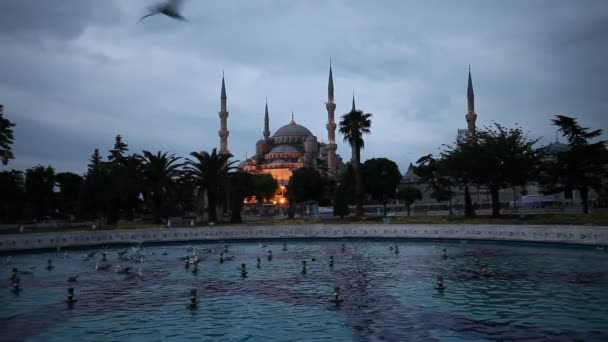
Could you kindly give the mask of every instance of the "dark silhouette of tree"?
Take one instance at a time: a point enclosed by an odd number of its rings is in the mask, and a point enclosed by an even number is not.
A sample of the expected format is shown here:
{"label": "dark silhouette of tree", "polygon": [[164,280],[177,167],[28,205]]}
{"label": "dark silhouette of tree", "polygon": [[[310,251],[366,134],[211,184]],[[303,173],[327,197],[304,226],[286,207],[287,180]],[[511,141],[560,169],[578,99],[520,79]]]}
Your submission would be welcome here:
{"label": "dark silhouette of tree", "polygon": [[454,147],[448,147],[442,154],[445,164],[445,169],[454,179],[458,179],[466,184],[472,183],[486,186],[490,192],[492,204],[492,216],[500,216],[500,206],[499,191],[503,188],[515,186],[524,186],[527,182],[536,179],[540,155],[534,146],[539,140],[530,140],[520,127],[507,128],[495,123],[494,128],[487,127],[477,132],[477,139],[475,143],[467,143],[459,144]]}
{"label": "dark silhouette of tree", "polygon": [[348,203],[347,194],[345,188],[339,183],[335,192],[334,202],[333,209],[333,215],[338,216],[342,219],[350,213]]}
{"label": "dark silhouette of tree", "polygon": [[125,155],[128,150],[128,145],[124,143],[121,136],[117,135],[115,138],[114,148],[109,151],[108,160],[108,165],[111,170],[112,181],[109,185],[112,190],[110,209],[109,222],[114,222],[119,218],[120,212],[124,213],[127,219],[131,220],[134,218],[135,212],[141,205],[140,194],[144,192],[142,181],[142,160],[140,156],[136,154],[130,155]]}
{"label": "dark silhouette of tree", "polygon": [[301,203],[307,201],[320,201],[323,194],[323,182],[322,177],[316,169],[305,167],[294,170],[289,180],[287,187],[288,192],[290,193],[296,203]]}
{"label": "dark silhouette of tree", "polygon": [[93,154],[90,159],[88,164],[87,167],[88,172],[95,172],[95,171],[99,170],[103,163],[102,158],[99,152],[99,149],[96,148]]}
{"label": "dark silhouette of tree", "polygon": [[606,148],[606,141],[589,142],[591,140],[597,138],[602,134],[602,129],[590,130],[590,128],[580,126],[575,118],[562,115],[556,115],[552,122],[567,139],[569,150],[558,152],[554,158],[549,158],[544,162],[542,182],[548,188],[559,191],[570,189],[575,189],[579,191],[583,213],[589,213],[588,197],[590,189],[600,190],[603,181],[608,175],[607,169],[608,161],[608,152]]}
{"label": "dark silhouette of tree", "polygon": [[50,165],[46,167],[38,165],[26,170],[25,185],[25,192],[29,207],[33,216],[38,219],[44,219],[45,216],[49,216],[53,214],[53,203],[55,179],[55,171]]}
{"label": "dark silhouette of tree", "polygon": [[137,154],[132,154],[134,155],[127,156],[122,159],[122,183],[123,187],[122,189],[123,195],[121,198],[122,209],[125,211],[127,219],[132,220],[137,210],[140,209],[142,202],[139,195],[145,192],[142,176],[143,171],[142,158]]}
{"label": "dark silhouette of tree", "polygon": [[125,159],[125,154],[128,150],[128,145],[122,141],[122,139],[121,135],[116,135],[115,139],[115,143],[113,149],[109,150],[110,154],[108,157],[108,161],[113,162],[121,162],[124,157]]}
{"label": "dark silhouette of tree", "polygon": [[198,208],[196,207],[197,203],[195,201],[196,183],[196,179],[187,173],[186,172],[182,172],[179,178],[176,179],[173,189],[169,194],[169,196],[166,201],[166,205],[163,214],[174,217],[177,216],[183,216],[189,213],[195,212]]}
{"label": "dark silhouette of tree", "polygon": [[7,165],[9,160],[14,159],[14,155],[12,151],[12,145],[14,141],[13,130],[15,124],[6,118],[4,118],[4,108],[2,104],[0,104],[0,161],[3,165]]}
{"label": "dark silhouette of tree", "polygon": [[409,218],[411,211],[411,205],[417,200],[422,200],[422,195],[421,191],[417,188],[409,186],[401,186],[399,188],[398,197],[405,203],[407,210],[407,215]]}
{"label": "dark silhouette of tree", "polygon": [[230,191],[230,198],[231,220],[232,223],[238,223],[242,222],[241,211],[242,213],[243,203],[244,199],[253,195],[254,193],[254,178],[250,173],[239,171],[238,172],[230,173],[229,177]]}
{"label": "dark silhouette of tree", "polygon": [[[424,184],[427,186],[427,190],[431,191],[430,196],[440,203],[448,201],[450,215],[452,215],[452,207],[451,202],[453,194],[451,188],[454,184],[455,181],[450,174],[451,173],[455,172],[455,170],[447,170],[444,159],[436,159],[431,153],[418,159],[416,168],[414,166],[414,173],[420,177],[420,184]],[[460,165],[461,168],[464,165]]]}
{"label": "dark silhouette of tree", "polygon": [[235,164],[239,161],[230,161],[232,154],[218,154],[215,147],[210,155],[207,151],[197,152],[192,152],[190,155],[195,159],[187,159],[184,170],[195,178],[199,187],[207,191],[207,199],[209,215],[209,222],[217,222],[217,211],[218,198],[227,190],[227,181],[228,173],[236,168]]}
{"label": "dark silhouette of tree", "polygon": [[272,200],[279,186],[277,181],[271,176],[273,175],[262,173],[264,174],[257,174],[253,175],[253,194],[256,198],[258,202],[263,203]]}
{"label": "dark silhouette of tree", "polygon": [[365,192],[371,195],[372,199],[379,201],[384,205],[384,217],[387,213],[387,200],[395,197],[395,193],[402,177],[397,164],[393,161],[386,158],[372,158],[364,162],[361,168],[362,176],[364,182]]}
{"label": "dark silhouette of tree", "polygon": [[69,172],[56,173],[55,182],[59,189],[56,198],[56,204],[57,208],[63,216],[72,215],[75,217],[79,215],[81,210],[81,203],[84,185],[84,179],[82,176]]}
{"label": "dark silhouette of tree", "polygon": [[181,158],[167,152],[163,153],[159,151],[155,154],[148,151],[144,151],[141,157],[142,165],[142,173],[147,194],[151,202],[154,220],[155,223],[162,223],[161,215],[166,200],[174,189],[175,182],[178,178],[180,174],[179,168],[184,164],[177,163]]}
{"label": "dark silhouette of tree", "polygon": [[25,200],[25,192],[24,187],[25,179],[22,171],[14,170],[8,171],[0,171],[0,223],[6,223],[20,219],[23,213]]}
{"label": "dark silhouette of tree", "polygon": [[331,202],[334,196],[335,185],[335,181],[327,177],[321,175],[318,170],[308,167],[302,167],[293,171],[291,176],[287,185],[287,198],[289,202],[288,213],[291,212],[295,215],[296,205],[308,201],[316,201],[320,205],[331,205]]}
{"label": "dark silhouette of tree", "polygon": [[95,149],[93,154],[90,159],[85,177],[84,203],[85,209],[92,217],[99,219],[107,219],[110,224],[112,220],[108,218],[112,204],[112,170],[108,163],[103,161],[98,149]]}
{"label": "dark silhouette of tree", "polygon": [[352,165],[350,162],[347,162],[344,168],[338,177],[338,182],[342,188],[342,190],[346,199],[349,204],[355,204],[356,202],[355,190],[356,186],[355,181],[355,177]]}
{"label": "dark silhouette of tree", "polygon": [[354,109],[350,112],[343,115],[340,124],[339,130],[344,136],[344,141],[350,144],[352,151],[351,163],[355,177],[356,214],[360,216],[364,215],[363,206],[364,187],[361,173],[360,162],[360,152],[364,145],[363,136],[370,133],[372,114]]}

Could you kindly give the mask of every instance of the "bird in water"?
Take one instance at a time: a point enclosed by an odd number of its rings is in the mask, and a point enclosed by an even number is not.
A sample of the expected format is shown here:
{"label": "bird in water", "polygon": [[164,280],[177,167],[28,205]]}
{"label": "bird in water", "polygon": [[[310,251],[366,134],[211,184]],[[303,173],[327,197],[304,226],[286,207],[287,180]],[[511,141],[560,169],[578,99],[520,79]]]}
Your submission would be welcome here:
{"label": "bird in water", "polygon": [[110,269],[111,265],[112,264],[102,263],[104,264],[97,263],[96,266],[96,270],[101,271],[105,271]]}
{"label": "bird in water", "polygon": [[140,18],[138,22],[148,17],[153,16],[158,14],[162,14],[174,19],[184,21],[188,20],[180,14],[179,11],[181,6],[182,0],[169,0],[162,3],[158,3],[158,4],[149,8],[150,13],[147,14]]}
{"label": "bird in water", "polygon": [[118,274],[129,274],[131,270],[131,267],[120,268],[122,267],[119,265],[117,265],[115,269],[115,272]]}
{"label": "bird in water", "polygon": [[122,280],[129,280],[138,279],[142,279],[143,277],[143,272],[142,268],[138,268],[137,272],[135,273],[128,273],[124,279]]}

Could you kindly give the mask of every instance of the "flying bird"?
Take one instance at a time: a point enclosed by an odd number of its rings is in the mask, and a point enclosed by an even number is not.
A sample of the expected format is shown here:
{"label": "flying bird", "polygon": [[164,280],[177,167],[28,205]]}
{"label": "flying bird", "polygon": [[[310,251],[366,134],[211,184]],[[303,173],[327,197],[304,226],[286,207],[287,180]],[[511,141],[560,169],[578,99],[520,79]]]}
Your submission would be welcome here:
{"label": "flying bird", "polygon": [[138,22],[148,17],[159,14],[163,14],[174,19],[178,20],[187,21],[187,19],[180,14],[179,10],[181,6],[182,0],[169,0],[158,4],[149,8],[150,13],[147,14],[140,18]]}

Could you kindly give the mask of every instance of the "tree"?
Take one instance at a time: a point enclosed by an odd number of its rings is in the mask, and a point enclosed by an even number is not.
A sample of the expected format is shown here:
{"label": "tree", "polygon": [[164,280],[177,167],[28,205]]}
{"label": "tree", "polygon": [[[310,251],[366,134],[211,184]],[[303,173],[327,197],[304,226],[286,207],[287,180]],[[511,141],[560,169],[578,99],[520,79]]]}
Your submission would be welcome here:
{"label": "tree", "polygon": [[589,142],[602,134],[602,129],[590,130],[590,128],[580,126],[575,118],[562,115],[556,115],[552,122],[565,137],[568,141],[569,150],[556,153],[556,158],[547,160],[544,164],[545,176],[545,184],[553,185],[554,189],[563,190],[568,189],[577,189],[580,195],[583,211],[586,215],[589,209],[588,200],[589,190],[594,189],[599,190],[602,185],[602,181],[607,177],[608,153],[605,141]]}
{"label": "tree", "polygon": [[127,219],[132,220],[137,209],[141,202],[139,197],[142,192],[141,172],[142,160],[138,154],[128,155],[124,154],[129,150],[127,145],[122,139],[121,135],[116,135],[114,146],[109,152],[108,159],[108,165],[111,169],[111,183],[107,185],[111,187],[112,198],[110,210],[110,221],[114,221],[118,219],[120,210],[126,214]]}
{"label": "tree", "polygon": [[162,223],[161,217],[165,202],[174,188],[174,184],[180,173],[179,169],[183,164],[176,163],[182,158],[166,152],[163,153],[159,151],[155,154],[148,151],[143,151],[143,156],[140,157],[142,162],[142,173],[147,194],[151,202],[154,220],[155,223]]}
{"label": "tree", "polygon": [[403,186],[399,188],[398,195],[399,199],[403,200],[406,206],[407,210],[407,215],[409,218],[411,210],[411,205],[417,200],[422,200],[422,195],[421,191],[417,188],[409,186]]}
{"label": "tree", "polygon": [[[101,157],[98,149],[95,149],[90,159],[85,177],[84,204],[86,211],[92,216],[96,218],[108,218],[112,204],[112,187],[108,185],[112,184],[112,170],[108,163],[103,161]],[[111,223],[112,219],[107,220]]]}
{"label": "tree", "polygon": [[0,160],[3,165],[7,165],[9,160],[14,159],[14,155],[12,151],[12,145],[14,140],[13,131],[14,123],[4,117],[4,108],[2,104],[0,104]]}
{"label": "tree", "polygon": [[370,134],[371,122],[372,114],[357,110],[354,108],[348,113],[343,115],[340,124],[340,131],[344,136],[344,141],[350,144],[352,151],[351,161],[355,177],[356,214],[361,217],[364,214],[363,207],[363,198],[364,194],[362,177],[360,167],[360,152],[364,145],[363,135]]}
{"label": "tree", "polygon": [[253,195],[254,191],[254,178],[250,173],[239,171],[229,174],[230,193],[231,223],[238,223],[242,222],[241,212],[243,205],[243,200],[248,197]]}
{"label": "tree", "polygon": [[352,165],[350,162],[347,162],[343,170],[340,174],[338,178],[338,182],[340,187],[341,187],[345,197],[348,204],[356,204],[356,194],[355,196],[356,190],[355,177]]}
{"label": "tree", "polygon": [[277,181],[269,174],[264,173],[260,174],[256,174],[252,176],[253,186],[253,194],[256,198],[259,203],[270,201],[274,196],[279,185]]}
{"label": "tree", "polygon": [[[217,222],[217,214],[216,210],[219,198],[226,189],[227,179],[228,173],[236,168],[234,165],[238,162],[228,160],[233,156],[230,154],[218,154],[215,147],[210,155],[207,151],[197,152],[192,152],[190,155],[195,159],[187,159],[184,170],[195,178],[199,187],[207,190],[207,197],[209,216],[209,222]],[[200,191],[201,195],[204,192]]]}
{"label": "tree", "polygon": [[[446,166],[445,159],[436,159],[431,153],[418,159],[416,168],[414,166],[414,173],[420,177],[420,184],[427,184],[427,190],[431,191],[431,197],[435,199],[439,203],[447,201],[449,202],[449,210],[451,216],[452,214],[452,207],[451,202],[453,194],[451,188],[454,182],[453,175],[449,175],[451,171],[453,174],[456,170],[449,170]],[[464,215],[469,216],[471,215],[466,215],[466,209]]]}
{"label": "tree", "polygon": [[25,199],[24,186],[24,179],[23,172],[16,170],[11,170],[9,171],[1,171],[0,174],[0,194],[0,223],[7,223],[21,218],[23,212]]}
{"label": "tree", "polygon": [[397,165],[395,162],[386,158],[372,158],[364,162],[361,168],[366,193],[370,194],[373,199],[384,204],[384,216],[386,216],[387,212],[386,204],[388,199],[394,197],[396,188],[399,184],[402,177]]}
{"label": "tree", "polygon": [[78,175],[70,172],[64,172],[56,174],[55,179],[56,185],[60,188],[56,199],[57,207],[62,215],[76,215],[80,210],[80,204],[82,192],[84,185],[84,178]]}
{"label": "tree", "polygon": [[111,153],[108,157],[108,161],[113,162],[119,162],[124,158],[124,154],[128,151],[128,145],[122,141],[122,138],[120,134],[115,136],[115,143],[113,149],[109,151]]}
{"label": "tree", "polygon": [[337,187],[337,184],[336,180],[330,177],[322,175],[321,178],[321,193],[318,202],[319,206],[330,206],[332,205]]}
{"label": "tree", "polygon": [[307,201],[320,201],[323,193],[323,182],[322,177],[316,169],[305,167],[294,170],[289,180],[287,187],[288,192],[292,197],[295,203],[301,203]]}
{"label": "tree", "polygon": [[489,190],[492,202],[492,216],[500,216],[500,204],[499,193],[500,189],[512,186],[521,186],[536,178],[540,156],[534,146],[539,139],[530,140],[520,127],[507,128],[495,123],[494,128],[487,127],[477,132],[477,141],[471,144],[467,143],[457,144],[455,148],[449,147],[442,153],[446,168],[453,178],[466,182],[472,181],[473,183],[486,186]]}
{"label": "tree", "polygon": [[89,173],[98,171],[103,163],[102,158],[99,152],[99,149],[95,148],[94,152],[89,161],[89,164],[87,165],[87,169]]}
{"label": "tree", "polygon": [[126,212],[127,219],[132,220],[136,211],[141,205],[140,194],[144,192],[144,185],[142,179],[142,158],[137,153],[123,158],[121,168],[122,174],[121,181],[122,179],[121,188],[122,196],[121,198],[122,204],[121,208]]}
{"label": "tree", "polygon": [[25,193],[32,215],[38,219],[43,219],[45,216],[53,215],[53,200],[55,180],[55,170],[50,165],[46,167],[38,165],[26,170],[25,187]]}
{"label": "tree", "polygon": [[170,192],[166,202],[165,213],[169,216],[183,216],[190,212],[190,213],[197,210],[196,206],[195,197],[197,183],[195,178],[185,172],[182,172],[179,177],[174,181],[173,191]]}
{"label": "tree", "polygon": [[347,195],[344,187],[340,184],[338,184],[335,194],[334,200],[333,211],[333,216],[338,216],[342,219],[349,214],[349,208],[348,204]]}

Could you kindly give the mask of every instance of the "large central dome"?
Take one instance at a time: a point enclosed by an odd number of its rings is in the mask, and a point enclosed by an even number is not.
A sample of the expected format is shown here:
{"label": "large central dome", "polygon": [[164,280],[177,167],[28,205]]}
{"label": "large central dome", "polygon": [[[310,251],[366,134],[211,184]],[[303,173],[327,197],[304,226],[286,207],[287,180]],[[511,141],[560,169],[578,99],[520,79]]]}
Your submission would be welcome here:
{"label": "large central dome", "polygon": [[281,127],[274,133],[273,137],[290,136],[307,136],[312,135],[311,131],[309,130],[305,127],[297,124],[292,120],[289,124]]}

